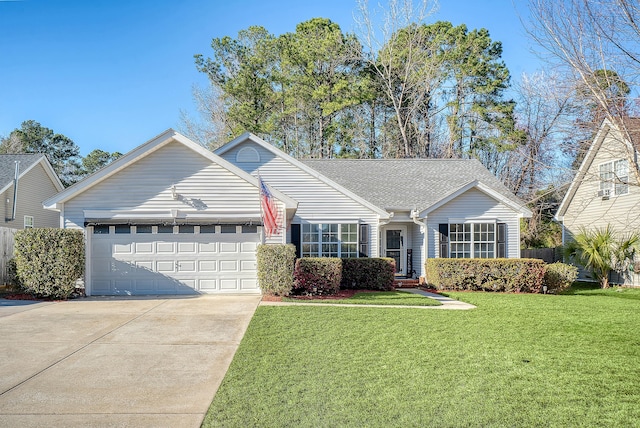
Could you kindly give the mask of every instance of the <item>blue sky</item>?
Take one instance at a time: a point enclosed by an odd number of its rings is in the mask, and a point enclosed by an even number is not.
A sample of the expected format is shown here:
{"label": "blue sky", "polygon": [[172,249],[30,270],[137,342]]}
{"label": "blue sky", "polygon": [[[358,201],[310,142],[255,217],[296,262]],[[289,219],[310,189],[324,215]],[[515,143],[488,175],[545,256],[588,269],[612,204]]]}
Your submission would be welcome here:
{"label": "blue sky", "polygon": [[[193,57],[197,52],[209,56],[211,39],[227,35],[235,37],[240,29],[259,24],[275,35],[294,31],[296,24],[315,17],[326,17],[338,23],[344,31],[354,31],[355,0],[209,0],[19,0],[15,1],[0,0],[0,136],[6,136],[25,120],[33,119],[77,142],[83,156],[94,149],[126,152],[169,128],[180,128],[180,109],[195,114],[192,90],[193,84],[206,85],[206,77],[195,69]],[[470,28],[488,28],[493,39],[503,43],[503,57],[515,80],[524,72],[533,72],[541,66],[531,50],[518,16],[525,8],[521,2],[509,0],[441,0],[439,10],[432,20],[449,20],[455,25],[464,23]]]}

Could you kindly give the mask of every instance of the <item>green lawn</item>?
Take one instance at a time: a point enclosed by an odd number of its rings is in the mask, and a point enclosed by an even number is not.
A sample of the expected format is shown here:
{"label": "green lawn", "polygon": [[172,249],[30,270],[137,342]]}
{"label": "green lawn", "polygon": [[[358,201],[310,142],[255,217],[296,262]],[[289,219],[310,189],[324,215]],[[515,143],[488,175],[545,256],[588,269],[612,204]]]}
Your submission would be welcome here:
{"label": "green lawn", "polygon": [[204,426],[245,427],[253,426],[276,427],[302,426],[306,427],[469,426],[495,427],[638,426],[640,415],[640,290],[609,291],[578,289],[567,295],[518,295],[479,293],[451,293],[452,297],[474,304],[478,308],[466,311],[439,311],[405,308],[361,308],[297,306],[259,307],[207,415]]}
{"label": "green lawn", "polygon": [[[441,306],[441,303],[436,300],[428,298],[424,296],[402,291],[382,291],[380,292],[358,292],[351,297],[343,299],[321,300],[302,300],[305,303],[319,303],[342,304],[384,305],[417,306]],[[301,302],[300,299],[290,298],[285,298],[282,300],[292,302]]]}

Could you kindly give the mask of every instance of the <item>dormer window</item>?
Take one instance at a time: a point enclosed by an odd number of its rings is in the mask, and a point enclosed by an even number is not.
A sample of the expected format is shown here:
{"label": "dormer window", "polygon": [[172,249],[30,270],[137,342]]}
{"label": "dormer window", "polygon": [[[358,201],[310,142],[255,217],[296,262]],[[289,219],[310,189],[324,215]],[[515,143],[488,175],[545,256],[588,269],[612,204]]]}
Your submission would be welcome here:
{"label": "dormer window", "polygon": [[629,190],[628,182],[629,178],[628,160],[622,159],[600,164],[599,168],[600,182],[599,195],[603,197],[623,195],[628,194]]}

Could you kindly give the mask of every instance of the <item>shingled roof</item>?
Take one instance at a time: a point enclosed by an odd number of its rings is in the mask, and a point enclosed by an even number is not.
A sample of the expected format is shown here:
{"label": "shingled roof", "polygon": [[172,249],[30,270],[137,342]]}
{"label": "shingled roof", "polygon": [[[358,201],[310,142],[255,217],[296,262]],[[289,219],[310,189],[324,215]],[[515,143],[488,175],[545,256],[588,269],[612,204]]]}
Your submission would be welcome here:
{"label": "shingled roof", "polygon": [[414,209],[423,210],[427,209],[445,197],[474,181],[479,182],[520,206],[524,206],[523,202],[513,194],[477,160],[442,159],[331,159],[329,160],[302,160],[304,164],[363,198],[384,209]]}
{"label": "shingled roof", "polygon": [[20,170],[21,174],[46,155],[42,154],[2,154],[0,157],[0,189],[5,187],[13,182],[15,175],[15,161],[20,161]]}

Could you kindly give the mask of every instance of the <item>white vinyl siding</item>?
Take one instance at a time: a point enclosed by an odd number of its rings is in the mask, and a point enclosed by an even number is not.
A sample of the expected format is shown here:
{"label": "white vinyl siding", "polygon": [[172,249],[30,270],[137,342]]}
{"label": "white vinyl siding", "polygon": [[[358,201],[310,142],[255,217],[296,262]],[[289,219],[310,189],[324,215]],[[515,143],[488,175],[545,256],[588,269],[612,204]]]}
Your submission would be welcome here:
{"label": "white vinyl siding", "polygon": [[[94,186],[64,204],[65,228],[81,228],[85,225],[84,210],[120,210],[143,214],[149,212],[170,212],[174,210],[195,215],[201,214],[211,216],[220,215],[229,217],[239,213],[253,213],[256,222],[260,222],[259,195],[257,187],[247,182],[221,166],[175,142],[171,142]],[[171,188],[174,184],[178,198],[173,198]]]}
{"label": "white vinyl siding", "polygon": [[506,258],[520,258],[520,250],[519,215],[509,207],[501,203],[478,189],[473,188],[428,215],[428,226],[427,230],[428,236],[428,258],[440,257],[439,250],[439,224],[464,223],[505,223],[506,231]]}
{"label": "white vinyl siding", "polygon": [[24,227],[24,217],[28,216],[32,217],[37,227],[47,227],[56,228],[60,226],[60,220],[59,213],[49,210],[43,209],[42,202],[48,198],[58,193],[58,190],[45,170],[42,164],[38,163],[18,180],[18,198],[15,221],[6,221],[11,218],[13,207],[13,194],[14,192],[12,184],[1,196],[5,209],[5,226],[20,229]]}
{"label": "white vinyl siding", "polygon": [[[370,235],[368,239],[371,257],[378,257],[378,214],[359,202],[337,190],[314,175],[303,170],[251,141],[247,141],[236,146],[221,155],[225,159],[233,163],[245,171],[257,177],[258,171],[265,182],[272,188],[279,190],[299,203],[293,223],[337,223],[344,224],[349,223],[360,224],[364,223],[370,225],[369,231]],[[260,162],[236,162],[238,152],[246,147],[253,147],[259,154]],[[289,243],[292,237],[287,236]]]}

